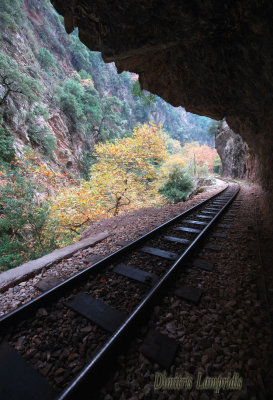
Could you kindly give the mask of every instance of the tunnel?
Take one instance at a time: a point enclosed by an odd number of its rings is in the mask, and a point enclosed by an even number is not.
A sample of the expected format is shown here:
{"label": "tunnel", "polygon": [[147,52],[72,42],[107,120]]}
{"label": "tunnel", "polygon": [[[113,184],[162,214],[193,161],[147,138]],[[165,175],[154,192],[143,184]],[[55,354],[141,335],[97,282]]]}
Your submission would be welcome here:
{"label": "tunnel", "polygon": [[[100,52],[105,63],[115,63],[119,74],[125,71],[137,74],[142,89],[160,97],[175,107],[182,106],[188,112],[220,121],[216,135],[216,146],[222,159],[223,177],[217,176],[217,185],[203,192],[197,192],[185,202],[160,207],[152,206],[118,214],[120,196],[112,216],[91,221],[88,215],[84,223],[90,222],[87,228],[80,230],[76,240],[17,266],[0,273],[0,400],[20,399],[63,400],[83,399],[92,400],[271,400],[273,395],[272,342],[273,298],[272,240],[273,140],[273,3],[266,0],[236,0],[232,2],[212,0],[149,0],[113,1],[97,0],[50,0],[57,12],[54,19],[64,24],[66,33],[78,32],[80,41],[92,51]],[[33,11],[31,0],[25,0],[27,14],[38,33],[41,27],[43,10],[38,1]],[[74,154],[66,149],[58,152],[69,176],[74,164]],[[61,62],[68,44],[63,39],[58,56],[63,81],[73,70]],[[63,121],[52,112],[47,120],[62,139]],[[239,145],[236,160],[228,163],[226,159],[232,156],[226,144],[230,140]],[[86,73],[76,79],[93,90],[91,77]],[[74,129],[75,148],[80,147],[85,138]],[[16,33],[12,32],[11,39],[4,35],[10,54]],[[8,122],[10,105],[15,105],[14,99],[2,107]],[[59,203],[53,208],[64,207],[63,219],[69,212],[69,205]],[[91,200],[76,187],[82,204]],[[95,124],[91,134],[98,138],[100,129]],[[46,96],[54,105],[53,95],[50,87]],[[133,134],[145,136],[139,128]],[[44,47],[42,62],[48,53]],[[37,76],[33,67],[30,76]],[[54,57],[50,68],[54,70]],[[40,54],[38,47],[33,54]],[[131,137],[123,143],[130,143]]]}

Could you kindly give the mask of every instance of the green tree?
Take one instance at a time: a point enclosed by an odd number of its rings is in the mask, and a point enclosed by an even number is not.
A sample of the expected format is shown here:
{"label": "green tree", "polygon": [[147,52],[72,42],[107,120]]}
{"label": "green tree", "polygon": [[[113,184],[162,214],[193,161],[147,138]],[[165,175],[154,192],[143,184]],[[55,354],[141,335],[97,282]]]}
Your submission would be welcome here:
{"label": "green tree", "polygon": [[84,89],[80,82],[74,79],[70,79],[65,82],[64,91],[67,93],[71,94],[77,98],[79,101],[84,95]]}
{"label": "green tree", "polygon": [[90,169],[92,165],[96,163],[96,157],[95,157],[93,152],[89,150],[90,151],[84,151],[81,157],[78,161],[78,165],[82,178],[87,181],[90,179]]}
{"label": "green tree", "polygon": [[221,121],[212,121],[210,125],[209,126],[208,131],[209,135],[214,136],[215,136],[221,124]]}
{"label": "green tree", "polygon": [[222,169],[222,163],[220,158],[218,154],[217,155],[213,161],[213,172],[218,173],[216,174],[220,174]]}
{"label": "green tree", "polygon": [[75,31],[70,37],[71,42],[70,43],[69,48],[72,56],[71,59],[72,63],[74,67],[78,72],[83,69],[87,71],[90,70],[89,56],[90,52],[79,39],[77,36],[77,32]]}
{"label": "green tree", "polygon": [[121,101],[116,97],[104,96],[101,101],[101,119],[99,123],[97,141],[104,141],[116,138],[122,136],[122,130],[120,108],[121,110],[122,105]]}
{"label": "green tree", "polygon": [[56,69],[56,62],[54,57],[50,51],[45,48],[40,48],[38,54],[38,60],[42,68],[46,70],[55,69]]}
{"label": "green tree", "polygon": [[6,184],[0,187],[0,265],[2,270],[14,267],[30,259],[34,259],[45,254],[54,249],[55,245],[54,240],[54,235],[45,240],[42,235],[43,229],[48,218],[48,206],[45,204],[41,205],[37,200],[36,195],[36,189],[32,183],[14,169],[12,172],[6,172],[7,177]]}
{"label": "green tree", "polygon": [[151,92],[147,95],[145,95],[144,91],[141,89],[139,81],[137,81],[139,80],[135,81],[131,90],[132,94],[136,97],[137,97],[141,98],[145,106],[150,106],[154,103],[156,103],[155,94],[154,96]]}
{"label": "green tree", "polygon": [[15,152],[13,144],[13,139],[8,132],[7,132],[2,123],[2,118],[0,118],[0,164],[5,163],[10,163],[14,160],[15,156]]}
{"label": "green tree", "polygon": [[193,183],[191,179],[185,172],[185,171],[176,166],[175,166],[173,170],[171,171],[167,180],[161,187],[159,190],[159,193],[166,197],[170,204],[175,204],[181,201],[185,201],[188,195],[193,187]]}
{"label": "green tree", "polygon": [[28,113],[28,117],[31,119],[33,119],[42,116],[46,122],[47,121],[49,120],[49,110],[48,108],[44,108],[41,104],[36,104],[38,105],[35,105],[32,111]]}
{"label": "green tree", "polygon": [[22,9],[22,5],[23,1],[21,0],[2,0],[0,3],[0,23],[1,27],[5,29],[8,28],[14,29],[23,24],[25,19],[25,15]]}
{"label": "green tree", "polygon": [[41,150],[44,154],[50,158],[54,157],[53,156],[53,153],[56,149],[57,145],[55,137],[49,133],[49,131],[47,127],[39,126],[37,126],[32,123],[29,127],[28,132],[28,134],[32,147],[36,147],[39,146]]}
{"label": "green tree", "polygon": [[82,104],[83,102],[82,108],[87,119],[92,125],[92,126],[99,125],[100,122],[102,118],[101,100],[97,91],[93,88],[87,88],[82,99]]}
{"label": "green tree", "polygon": [[64,88],[60,87],[57,89],[59,93],[58,97],[60,103],[63,110],[75,125],[77,122],[83,115],[82,102],[82,98],[84,91],[80,83],[74,80],[68,80],[65,84]]}
{"label": "green tree", "polygon": [[143,101],[139,98],[137,98],[134,102],[133,107],[133,111],[136,121],[143,124],[151,119],[150,108],[151,107],[147,107],[143,106]]}
{"label": "green tree", "polygon": [[28,77],[21,72],[18,68],[17,64],[7,55],[1,52],[0,53],[0,83],[4,88],[4,93],[0,101],[0,106],[4,104],[11,93],[14,93],[26,96],[31,102],[37,100],[37,96],[34,91],[39,92],[40,87],[38,83],[35,79]]}

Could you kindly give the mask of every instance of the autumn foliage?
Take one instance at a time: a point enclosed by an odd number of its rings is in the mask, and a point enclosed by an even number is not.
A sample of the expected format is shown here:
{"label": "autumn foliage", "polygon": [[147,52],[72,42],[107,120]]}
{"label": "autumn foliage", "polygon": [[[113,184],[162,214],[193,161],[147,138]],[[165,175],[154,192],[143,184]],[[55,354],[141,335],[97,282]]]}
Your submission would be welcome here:
{"label": "autumn foliage", "polygon": [[122,212],[131,210],[149,205],[155,205],[160,197],[157,193],[156,179],[158,167],[167,157],[167,153],[161,128],[151,123],[147,125],[137,126],[134,130],[131,137],[117,139],[113,142],[100,143],[96,145],[94,155],[97,161],[90,169],[90,181],[84,181],[78,186],[71,186],[59,191],[58,195],[53,199],[51,207],[51,220],[58,220],[59,232],[58,239],[60,244],[77,237],[84,227],[99,219],[112,216]]}
{"label": "autumn foliage", "polygon": [[[201,146],[196,142],[188,143],[182,148],[178,142],[166,137],[160,126],[150,123],[135,127],[131,136],[95,145],[93,155],[97,161],[90,167],[90,179],[78,182],[59,172],[53,171],[32,149],[26,149],[21,158],[15,158],[13,165],[8,171],[4,165],[0,169],[0,206],[2,210],[0,214],[0,225],[4,230],[0,245],[4,243],[2,253],[7,267],[13,266],[30,258],[37,257],[54,248],[67,245],[78,239],[82,230],[97,220],[142,207],[162,205],[170,198],[172,203],[186,198],[188,192],[192,187],[191,179],[193,160],[198,173],[206,164],[210,172],[217,152],[205,145]],[[177,176],[183,183],[183,188],[173,188],[172,177],[178,182]],[[19,249],[18,258],[11,257],[15,247]]]}
{"label": "autumn foliage", "polygon": [[215,158],[217,155],[217,151],[206,145],[199,145],[198,142],[194,142],[190,143],[186,143],[183,148],[181,154],[181,158],[184,162],[188,163],[195,158],[196,164],[200,167],[204,166],[206,163],[208,167],[208,170],[212,172],[213,170],[213,162]]}
{"label": "autumn foliage", "polygon": [[216,149],[213,149],[206,145],[201,145],[197,142],[193,142],[189,143],[186,143],[183,148],[179,148],[176,143],[177,152],[173,151],[162,165],[159,172],[159,179],[163,185],[164,182],[172,171],[177,168],[187,170],[187,173],[193,176],[197,176],[201,175],[205,172],[206,173],[213,172],[214,161],[217,157],[217,153]]}
{"label": "autumn foliage", "polygon": [[41,256],[56,248],[55,234],[56,226],[49,230],[48,225],[50,213],[49,211],[48,198],[56,193],[56,189],[70,185],[72,181],[64,174],[54,172],[48,168],[41,158],[30,149],[26,149],[22,155],[21,159],[15,157],[11,164],[3,163],[0,167],[0,270],[10,268],[34,258]]}
{"label": "autumn foliage", "polygon": [[20,158],[16,157],[9,168],[7,164],[2,166],[0,164],[0,186],[4,186],[8,183],[12,185],[12,181],[13,177],[12,171],[16,170],[17,174],[23,176],[31,181],[36,187],[38,192],[48,195],[55,193],[57,187],[61,188],[70,184],[74,182],[70,179],[69,179],[67,174],[62,174],[62,173],[51,170],[41,158],[33,149],[29,148],[25,148],[24,152]]}

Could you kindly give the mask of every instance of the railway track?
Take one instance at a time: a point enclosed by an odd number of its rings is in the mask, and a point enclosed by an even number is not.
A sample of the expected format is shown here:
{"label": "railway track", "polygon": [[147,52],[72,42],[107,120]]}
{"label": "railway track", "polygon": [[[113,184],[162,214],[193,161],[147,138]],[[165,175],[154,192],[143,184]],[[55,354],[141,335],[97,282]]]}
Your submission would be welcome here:
{"label": "railway track", "polygon": [[[210,271],[213,266],[205,260],[195,258],[198,250],[205,246],[212,251],[219,251],[219,246],[207,241],[212,236],[224,240],[230,221],[226,219],[225,223],[217,223],[226,213],[238,194],[239,187],[234,185],[228,187],[221,192],[198,204],[131,243],[122,243],[123,247],[119,250],[92,265],[81,272],[1,318],[0,373],[0,398],[4,400],[38,400],[92,399],[91,387],[93,392],[105,376],[106,370],[111,370],[111,366],[119,352],[124,350],[153,307],[173,281],[188,266],[188,262],[194,257],[193,264],[197,267]],[[176,343],[163,335],[159,335],[155,332],[150,332],[141,351],[166,368],[171,364],[176,348]],[[176,295],[187,300],[198,302],[202,293],[198,288],[182,287]],[[235,214],[229,213],[229,220]],[[158,345],[153,349],[155,341]]]}

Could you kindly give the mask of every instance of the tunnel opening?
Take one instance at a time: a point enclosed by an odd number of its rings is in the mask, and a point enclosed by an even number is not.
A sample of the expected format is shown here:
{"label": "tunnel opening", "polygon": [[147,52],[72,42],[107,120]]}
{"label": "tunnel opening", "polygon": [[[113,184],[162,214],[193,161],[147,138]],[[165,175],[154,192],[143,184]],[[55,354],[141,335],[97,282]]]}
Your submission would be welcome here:
{"label": "tunnel opening", "polygon": [[[21,2],[17,0],[14,13],[8,1],[1,9],[2,31],[0,61],[1,105],[1,155],[2,220],[6,222],[3,228],[1,270],[9,269],[78,240],[85,229],[99,219],[145,207],[172,204],[188,199],[205,190],[215,183],[215,173],[220,174],[226,158],[224,150],[220,160],[215,147],[215,137],[221,123],[205,116],[193,115],[181,107],[173,107],[161,98],[141,89],[139,75],[126,71],[118,75],[114,63],[105,64],[100,53],[90,51],[80,42],[78,27],[68,36],[65,31],[63,18],[54,9],[50,3],[41,4],[34,0]],[[231,151],[229,169],[222,172],[234,178],[245,178],[247,166],[240,167],[238,173],[233,165],[246,162]],[[25,35],[20,35],[20,26],[25,28]]]}
{"label": "tunnel opening", "polygon": [[[116,8],[115,2],[108,5],[98,2],[92,4],[79,1],[66,4],[61,0],[54,0],[53,4],[64,17],[67,32],[73,31],[74,27],[78,27],[80,38],[89,48],[100,50],[106,62],[114,61],[120,72],[124,70],[134,71],[140,75],[140,81],[143,88],[157,94],[175,106],[181,105],[191,112],[208,116],[217,120],[225,118],[231,129],[240,134],[256,157],[254,162],[255,174],[262,183],[269,197],[272,190],[271,167],[272,162],[271,119],[271,84],[272,80],[271,57],[271,23],[272,7],[269,2],[261,3],[236,2],[232,5],[225,3],[220,5],[215,1],[209,3],[173,2],[162,5],[158,8],[156,3],[140,6],[137,2],[133,4],[134,17],[132,21],[132,9],[126,4]],[[115,24],[109,22],[109,15]]]}

